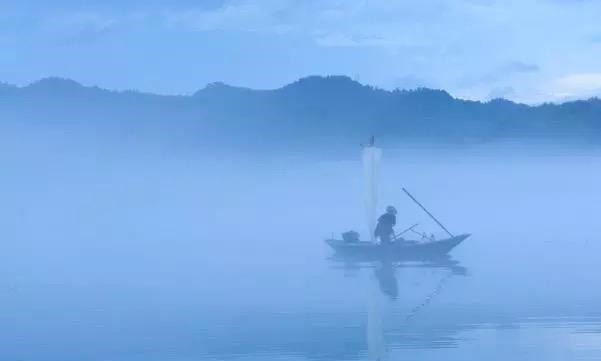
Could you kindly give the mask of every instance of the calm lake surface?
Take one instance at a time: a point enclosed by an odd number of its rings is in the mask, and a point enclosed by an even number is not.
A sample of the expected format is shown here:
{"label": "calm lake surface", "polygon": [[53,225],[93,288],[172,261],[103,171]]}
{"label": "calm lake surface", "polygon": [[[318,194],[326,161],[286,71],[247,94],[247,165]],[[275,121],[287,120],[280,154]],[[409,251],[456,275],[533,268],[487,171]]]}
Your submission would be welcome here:
{"label": "calm lake surface", "polygon": [[323,240],[352,228],[365,235],[360,162],[354,160],[332,161],[287,158],[267,159],[146,157],[103,154],[3,156],[2,160],[13,172],[2,175],[4,207],[0,223],[0,361],[60,361],[351,360],[398,359],[423,360],[601,360],[601,191],[601,156],[594,154],[510,154],[504,153],[404,154],[385,151],[381,177],[381,208],[393,203],[398,209],[399,230],[419,221],[421,230],[445,236],[399,189],[404,185],[454,233],[473,233],[447,260],[427,263],[350,262],[336,258]]}

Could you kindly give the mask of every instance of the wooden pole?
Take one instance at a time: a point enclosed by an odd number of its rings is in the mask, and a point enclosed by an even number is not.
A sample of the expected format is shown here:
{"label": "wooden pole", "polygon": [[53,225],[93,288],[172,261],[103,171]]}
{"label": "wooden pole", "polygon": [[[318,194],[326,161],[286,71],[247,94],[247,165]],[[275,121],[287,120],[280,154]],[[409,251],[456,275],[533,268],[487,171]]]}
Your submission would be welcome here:
{"label": "wooden pole", "polygon": [[409,197],[426,213],[443,229],[446,233],[452,237],[454,237],[454,235],[440,222],[418,201],[404,188],[402,188],[402,189],[408,197]]}
{"label": "wooden pole", "polygon": [[414,230],[412,229],[419,225],[420,224],[418,224],[417,223],[397,234],[394,234],[394,238],[395,240],[402,235],[408,232],[409,231]]}

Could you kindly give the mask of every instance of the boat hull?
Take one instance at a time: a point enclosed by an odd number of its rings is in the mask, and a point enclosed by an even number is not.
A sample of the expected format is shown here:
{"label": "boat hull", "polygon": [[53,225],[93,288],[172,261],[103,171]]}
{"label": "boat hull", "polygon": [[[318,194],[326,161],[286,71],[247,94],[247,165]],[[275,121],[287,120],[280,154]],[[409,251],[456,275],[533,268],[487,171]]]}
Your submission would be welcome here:
{"label": "boat hull", "polygon": [[370,242],[346,242],[342,240],[331,239],[327,239],[326,243],[335,250],[337,254],[349,256],[358,256],[362,258],[381,258],[385,257],[396,258],[430,258],[444,256],[470,236],[470,234],[462,234],[450,238],[428,242],[406,241],[397,241],[390,244],[383,245]]}

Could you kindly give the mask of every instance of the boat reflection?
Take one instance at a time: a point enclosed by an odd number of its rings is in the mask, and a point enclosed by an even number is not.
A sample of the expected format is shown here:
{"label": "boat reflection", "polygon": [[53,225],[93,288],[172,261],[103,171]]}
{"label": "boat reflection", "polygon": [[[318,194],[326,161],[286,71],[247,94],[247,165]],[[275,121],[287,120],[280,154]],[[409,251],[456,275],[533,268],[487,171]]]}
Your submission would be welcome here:
{"label": "boat reflection", "polygon": [[455,276],[464,276],[468,275],[468,270],[457,261],[448,256],[431,259],[413,260],[387,258],[383,259],[362,259],[341,255],[335,255],[329,258],[333,265],[347,271],[372,270],[368,284],[367,301],[367,322],[366,327],[367,355],[369,360],[383,360],[387,359],[384,322],[390,317],[385,310],[387,302],[399,303],[399,282],[397,274],[409,269],[442,270],[442,276],[434,286],[423,297],[420,302],[407,306],[412,306],[400,321],[397,317],[396,321],[408,322],[415,316],[424,310],[442,290],[449,279]]}
{"label": "boat reflection", "polygon": [[379,283],[381,292],[392,299],[398,299],[398,281],[396,275],[397,271],[407,268],[415,269],[419,268],[428,269],[440,269],[450,271],[450,275],[461,276],[467,275],[467,268],[461,265],[459,261],[453,259],[449,256],[444,256],[436,258],[416,259],[389,258],[377,259],[368,259],[336,254],[328,258],[334,265],[348,271],[364,269],[372,269],[375,276]]}

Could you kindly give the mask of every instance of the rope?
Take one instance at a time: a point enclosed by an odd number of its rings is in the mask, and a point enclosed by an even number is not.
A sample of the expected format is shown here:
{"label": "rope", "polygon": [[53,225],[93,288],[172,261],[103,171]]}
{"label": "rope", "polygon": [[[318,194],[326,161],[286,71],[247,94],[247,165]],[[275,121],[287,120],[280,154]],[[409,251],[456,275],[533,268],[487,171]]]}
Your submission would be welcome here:
{"label": "rope", "polygon": [[424,301],[413,308],[408,314],[405,318],[405,322],[410,321],[420,310],[424,308],[429,304],[430,304],[435,297],[440,294],[444,286],[447,282],[454,274],[452,272],[447,275],[441,279],[433,291],[433,292],[428,295]]}

